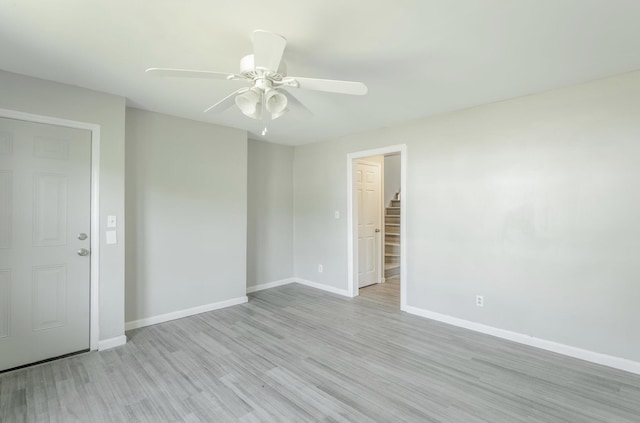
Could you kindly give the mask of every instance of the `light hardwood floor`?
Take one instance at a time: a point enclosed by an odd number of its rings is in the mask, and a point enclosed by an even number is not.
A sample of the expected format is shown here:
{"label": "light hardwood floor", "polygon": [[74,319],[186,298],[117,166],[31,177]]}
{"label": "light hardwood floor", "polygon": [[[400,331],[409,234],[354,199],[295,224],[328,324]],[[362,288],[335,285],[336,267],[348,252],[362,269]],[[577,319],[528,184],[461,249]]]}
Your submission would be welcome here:
{"label": "light hardwood floor", "polygon": [[0,375],[0,422],[105,422],[251,422],[362,421],[391,422],[636,422],[640,422],[640,377],[461,329],[400,312],[395,300],[383,292],[394,292],[392,282],[363,289],[359,298],[349,299],[295,284],[251,294],[249,303],[128,332],[129,344],[112,350],[88,354]]}
{"label": "light hardwood floor", "polygon": [[387,278],[386,283],[375,284],[359,289],[359,299],[363,306],[374,307],[386,311],[396,311],[400,309],[400,277],[398,276]]}

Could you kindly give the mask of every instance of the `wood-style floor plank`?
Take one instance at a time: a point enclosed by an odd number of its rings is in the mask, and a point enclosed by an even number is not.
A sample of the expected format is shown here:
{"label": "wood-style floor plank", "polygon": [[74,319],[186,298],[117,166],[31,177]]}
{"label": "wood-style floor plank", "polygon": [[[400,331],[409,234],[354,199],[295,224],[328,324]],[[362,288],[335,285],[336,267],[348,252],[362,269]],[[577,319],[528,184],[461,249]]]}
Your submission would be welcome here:
{"label": "wood-style floor plank", "polygon": [[127,332],[129,340],[125,346],[102,352],[84,354],[0,375],[0,422],[379,422],[383,421],[472,423],[519,422],[640,422],[640,376],[619,371],[399,312],[399,280],[393,277],[385,283],[361,289],[359,298],[349,299],[295,284],[251,294],[249,303]]}

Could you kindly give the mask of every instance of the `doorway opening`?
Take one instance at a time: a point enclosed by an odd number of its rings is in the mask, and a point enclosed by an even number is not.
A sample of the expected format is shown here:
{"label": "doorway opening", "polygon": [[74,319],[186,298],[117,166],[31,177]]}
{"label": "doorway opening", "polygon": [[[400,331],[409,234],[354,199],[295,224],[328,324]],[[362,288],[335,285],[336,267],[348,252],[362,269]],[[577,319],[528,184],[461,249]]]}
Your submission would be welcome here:
{"label": "doorway opening", "polygon": [[406,215],[407,206],[406,183],[406,144],[352,153],[347,155],[348,230],[348,290],[352,297],[360,295],[360,289],[372,288],[362,293],[373,293],[380,298],[390,296],[391,303],[399,297],[400,309],[404,311],[406,304]]}

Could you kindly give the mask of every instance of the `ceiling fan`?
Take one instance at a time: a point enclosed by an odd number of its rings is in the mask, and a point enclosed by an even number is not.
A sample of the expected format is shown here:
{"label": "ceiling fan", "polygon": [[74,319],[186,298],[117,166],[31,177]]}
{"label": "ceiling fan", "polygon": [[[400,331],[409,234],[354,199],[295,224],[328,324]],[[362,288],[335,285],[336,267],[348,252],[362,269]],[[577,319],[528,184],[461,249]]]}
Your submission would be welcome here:
{"label": "ceiling fan", "polygon": [[280,35],[267,31],[255,30],[252,37],[254,53],[242,58],[240,62],[240,74],[235,74],[213,71],[164,68],[148,68],[147,73],[161,76],[235,80],[246,81],[249,86],[238,89],[218,102],[207,108],[204,112],[220,112],[229,108],[235,103],[242,113],[252,118],[260,120],[265,116],[276,119],[288,111],[288,105],[310,113],[306,107],[289,92],[282,88],[295,88],[354,95],[363,95],[367,93],[367,87],[365,83],[289,76],[286,73],[286,65],[282,58],[286,44],[286,39]]}

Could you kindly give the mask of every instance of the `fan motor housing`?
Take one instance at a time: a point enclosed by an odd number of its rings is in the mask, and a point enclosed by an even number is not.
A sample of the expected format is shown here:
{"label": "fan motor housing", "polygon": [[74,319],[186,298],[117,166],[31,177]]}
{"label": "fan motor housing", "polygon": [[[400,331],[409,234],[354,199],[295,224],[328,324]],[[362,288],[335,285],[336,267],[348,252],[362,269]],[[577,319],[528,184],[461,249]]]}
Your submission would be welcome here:
{"label": "fan motor housing", "polygon": [[286,75],[286,64],[283,60],[276,71],[264,68],[256,68],[255,64],[254,55],[250,54],[242,58],[240,62],[240,74],[250,79],[263,78],[267,78],[273,81],[281,81]]}

